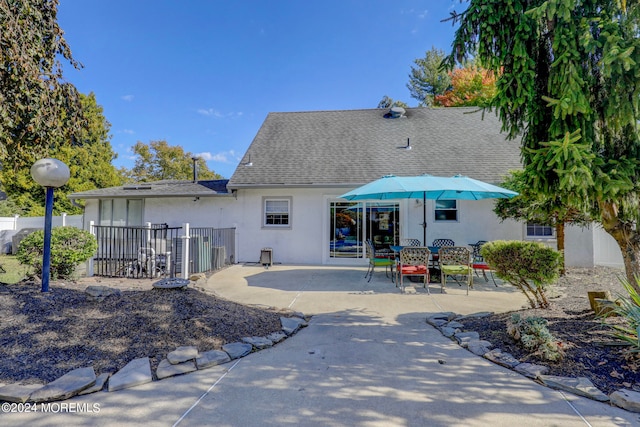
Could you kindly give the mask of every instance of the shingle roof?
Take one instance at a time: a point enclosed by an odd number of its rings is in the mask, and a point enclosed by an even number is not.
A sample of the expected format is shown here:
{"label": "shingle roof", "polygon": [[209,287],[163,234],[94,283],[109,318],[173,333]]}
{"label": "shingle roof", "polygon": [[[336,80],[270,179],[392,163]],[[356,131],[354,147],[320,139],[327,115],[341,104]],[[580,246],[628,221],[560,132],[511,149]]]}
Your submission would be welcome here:
{"label": "shingle roof", "polygon": [[227,184],[228,180],[205,180],[196,182],[184,180],[164,180],[147,183],[126,184],[122,186],[106,188],[74,193],[68,196],[71,199],[121,198],[145,198],[168,197],[202,197],[223,196],[231,194],[227,191]]}
{"label": "shingle roof", "polygon": [[[230,188],[262,186],[351,186],[364,184],[387,174],[406,176],[427,173],[440,176],[465,175],[488,182],[499,183],[510,169],[521,169],[519,141],[508,141],[500,132],[501,124],[495,114],[478,112],[476,108],[409,108],[403,118],[384,118],[387,109],[270,113],[267,117],[228,184]],[[408,138],[412,149],[405,150]]]}

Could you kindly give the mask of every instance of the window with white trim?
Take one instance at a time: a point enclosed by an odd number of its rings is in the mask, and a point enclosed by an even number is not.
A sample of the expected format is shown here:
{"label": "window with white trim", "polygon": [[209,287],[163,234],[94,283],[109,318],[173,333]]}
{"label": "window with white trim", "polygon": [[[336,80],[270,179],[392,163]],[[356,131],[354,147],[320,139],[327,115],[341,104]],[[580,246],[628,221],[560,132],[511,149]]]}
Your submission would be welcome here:
{"label": "window with white trim", "polygon": [[457,221],[458,217],[457,200],[435,200],[435,221]]}
{"label": "window with white trim", "polygon": [[263,205],[263,226],[268,227],[290,227],[291,203],[291,198],[265,198]]}
{"label": "window with white trim", "polygon": [[100,199],[100,213],[99,224],[109,226],[143,226],[143,199]]}
{"label": "window with white trim", "polygon": [[531,222],[527,222],[526,227],[526,237],[535,238],[554,238],[554,227],[545,225],[541,225],[536,223]]}

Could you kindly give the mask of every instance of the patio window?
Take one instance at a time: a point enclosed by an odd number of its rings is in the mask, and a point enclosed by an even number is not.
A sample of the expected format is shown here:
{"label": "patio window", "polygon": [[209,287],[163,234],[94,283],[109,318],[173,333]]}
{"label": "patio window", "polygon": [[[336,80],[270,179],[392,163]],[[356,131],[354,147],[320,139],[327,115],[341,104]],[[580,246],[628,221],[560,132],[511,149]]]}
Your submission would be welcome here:
{"label": "patio window", "polygon": [[435,200],[435,221],[457,221],[458,219],[457,200]]}
{"label": "patio window", "polygon": [[554,238],[554,227],[545,225],[542,225],[530,222],[527,222],[526,229],[526,237],[535,238]]}
{"label": "patio window", "polygon": [[265,198],[263,205],[264,214],[263,215],[264,221],[263,225],[266,227],[290,227],[291,203],[291,198]]}
{"label": "patio window", "polygon": [[100,202],[100,213],[99,224],[107,226],[143,226],[143,199],[102,199]]}

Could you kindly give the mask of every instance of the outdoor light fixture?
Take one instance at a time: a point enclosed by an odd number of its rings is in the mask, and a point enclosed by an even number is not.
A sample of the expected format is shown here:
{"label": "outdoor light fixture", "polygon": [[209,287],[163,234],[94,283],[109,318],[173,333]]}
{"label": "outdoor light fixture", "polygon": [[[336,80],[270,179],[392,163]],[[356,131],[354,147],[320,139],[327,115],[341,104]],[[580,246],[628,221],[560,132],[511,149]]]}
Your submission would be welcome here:
{"label": "outdoor light fixture", "polygon": [[50,158],[45,158],[35,162],[31,168],[31,175],[36,182],[46,188],[44,236],[42,275],[42,292],[49,292],[51,245],[51,237],[52,219],[54,195],[54,189],[62,186],[67,183],[70,177],[70,170],[66,164],[56,159]]}

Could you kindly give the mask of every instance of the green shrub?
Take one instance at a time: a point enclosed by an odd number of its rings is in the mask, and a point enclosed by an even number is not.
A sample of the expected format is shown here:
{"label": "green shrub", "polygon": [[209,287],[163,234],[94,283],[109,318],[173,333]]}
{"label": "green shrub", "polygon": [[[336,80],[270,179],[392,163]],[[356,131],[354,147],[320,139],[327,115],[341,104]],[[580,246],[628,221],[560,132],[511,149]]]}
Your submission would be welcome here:
{"label": "green shrub", "polygon": [[544,360],[557,361],[563,358],[563,354],[562,349],[555,338],[550,332],[547,327],[548,323],[546,319],[538,317],[529,317],[523,318],[517,313],[512,315],[511,319],[507,324],[507,332],[529,352],[534,355],[538,356]]}
{"label": "green shrub", "polygon": [[[604,316],[616,315],[625,318],[626,324],[607,324],[613,331],[610,335],[630,345],[630,352],[640,354],[640,295],[634,286],[625,279],[620,279],[622,284],[629,296],[625,297],[620,295],[616,301],[603,301],[604,305],[609,309]],[[640,277],[636,276],[635,281],[640,286]]]}
{"label": "green shrub", "polygon": [[[52,228],[51,241],[50,273],[53,280],[71,278],[77,266],[91,258],[97,249],[97,243],[95,237],[87,231],[69,226]],[[44,238],[44,230],[39,230],[30,234],[21,241],[16,256],[20,262],[33,268],[38,275],[42,276],[42,269]]]}
{"label": "green shrub", "polygon": [[559,276],[563,263],[561,253],[539,242],[515,241],[492,241],[483,245],[481,251],[482,255],[498,277],[519,288],[526,296],[532,308],[547,308],[549,304],[545,291],[546,287],[556,281]]}

